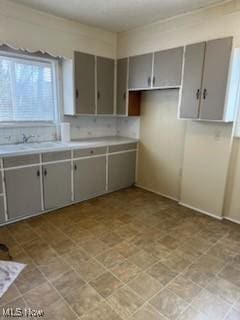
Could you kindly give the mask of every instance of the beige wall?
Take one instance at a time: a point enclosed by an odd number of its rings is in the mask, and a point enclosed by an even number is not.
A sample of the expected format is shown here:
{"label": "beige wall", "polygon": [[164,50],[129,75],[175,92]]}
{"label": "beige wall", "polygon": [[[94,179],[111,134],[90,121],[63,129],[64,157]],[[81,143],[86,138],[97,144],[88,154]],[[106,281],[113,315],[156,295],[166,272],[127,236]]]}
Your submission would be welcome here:
{"label": "beige wall", "polygon": [[227,174],[228,164],[230,153],[232,128],[231,124],[215,124],[188,121],[187,126],[184,152],[183,171],[181,189],[181,203],[182,203],[212,215],[221,216],[222,212]]}
{"label": "beige wall", "polygon": [[184,15],[161,22],[157,22],[153,24],[127,32],[121,33],[118,36],[118,49],[117,51],[118,57],[122,57],[132,55],[160,50],[168,48],[175,47],[206,40],[233,35],[234,37],[236,46],[240,46],[240,0],[234,0],[226,3],[226,4],[213,7],[209,9],[200,10],[194,13]]}
{"label": "beige wall", "polygon": [[140,140],[138,170],[137,184],[149,190],[175,199],[179,199],[180,193],[180,178],[182,163],[185,129],[186,121],[177,121],[177,110],[178,106],[179,90],[157,90],[159,91],[145,92],[142,95],[141,115],[140,124]]}
{"label": "beige wall", "polygon": [[87,26],[40,12],[5,0],[0,0],[0,43],[7,43],[15,47],[26,48],[34,51],[37,50],[45,50],[57,56],[63,56],[71,58],[74,50],[77,50],[103,56],[116,58],[116,47],[117,39],[116,34]]}
{"label": "beige wall", "polygon": [[230,164],[229,175],[227,186],[226,191],[227,189],[226,196],[224,210],[224,215],[228,218],[234,221],[240,222],[240,138],[235,138],[233,142],[233,146],[232,151]]}
{"label": "beige wall", "polygon": [[[232,126],[218,124],[191,122],[190,120],[187,124],[185,139],[183,170],[180,201],[199,210],[221,217],[223,212],[223,198],[228,167],[229,153],[231,145],[231,134]],[[234,0],[221,5],[202,10],[162,22],[158,22],[151,25],[128,32],[122,33],[118,35],[118,56],[121,57],[175,47],[205,40],[228,36],[234,36],[234,43],[235,47],[240,47],[240,0]],[[147,177],[147,170],[153,177],[154,175],[152,168],[162,166],[158,162],[162,161],[162,155],[154,158],[153,163],[151,168],[142,166],[139,170],[146,170],[145,174],[139,172],[139,177]],[[232,216],[234,211],[240,221],[240,213],[236,212],[236,198],[232,197],[232,203],[227,207],[232,209],[228,214]],[[149,149],[144,149],[141,155],[144,159],[150,157]],[[163,190],[162,182],[161,178],[154,186],[155,189]],[[168,166],[173,168],[174,164],[174,159],[170,158]],[[142,182],[148,187],[150,181]],[[239,171],[240,169],[237,167],[232,169]],[[178,158],[182,151],[179,149]],[[176,194],[174,190],[171,195]],[[236,183],[234,189],[237,190]]]}

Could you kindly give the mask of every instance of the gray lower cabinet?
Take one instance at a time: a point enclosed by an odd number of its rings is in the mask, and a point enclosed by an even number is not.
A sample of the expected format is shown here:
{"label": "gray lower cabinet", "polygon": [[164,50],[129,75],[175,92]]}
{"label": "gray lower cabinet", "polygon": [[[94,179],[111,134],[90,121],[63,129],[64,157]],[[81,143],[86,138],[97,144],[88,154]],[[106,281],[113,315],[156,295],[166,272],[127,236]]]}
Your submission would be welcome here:
{"label": "gray lower cabinet", "polygon": [[152,82],[152,69],[153,53],[149,53],[149,54],[140,55],[138,56],[134,56],[129,58],[129,75],[128,88],[131,89],[146,89],[151,88]]}
{"label": "gray lower cabinet", "polygon": [[117,114],[120,115],[126,115],[126,109],[127,89],[127,75],[128,63],[128,59],[126,58],[122,58],[124,59],[119,59],[117,62],[117,109]]}
{"label": "gray lower cabinet", "polygon": [[113,59],[105,58],[101,57],[97,57],[97,114],[113,114],[114,112],[114,67],[115,63]]}
{"label": "gray lower cabinet", "polygon": [[40,167],[36,166],[37,167],[32,167],[22,168],[5,171],[6,194],[7,196],[7,207],[8,217],[10,220],[15,219],[22,217],[31,215],[35,213],[41,212],[41,195],[40,172]]}
{"label": "gray lower cabinet", "polygon": [[4,206],[4,200],[3,196],[0,196],[0,224],[4,223],[5,221]]}
{"label": "gray lower cabinet", "polygon": [[75,83],[75,94],[76,114],[95,114],[95,57],[92,55],[80,52],[74,52],[74,67],[75,73],[74,71]]}
{"label": "gray lower cabinet", "polygon": [[183,57],[183,47],[179,47],[181,48],[176,48],[162,51],[154,53],[154,61],[153,88],[160,87],[173,87],[181,85],[182,69]]}
{"label": "gray lower cabinet", "polygon": [[201,95],[201,87],[203,67],[206,42],[201,42],[203,43],[199,43],[187,46],[185,52],[185,63],[184,68],[182,90],[181,103],[179,115],[180,118],[198,119],[199,115],[199,111]]}
{"label": "gray lower cabinet", "polygon": [[132,152],[127,152],[109,155],[108,164],[108,187],[109,191],[111,191],[120,189],[131,186],[135,183],[135,179],[136,157],[136,151],[130,151]]}
{"label": "gray lower cabinet", "polygon": [[71,161],[67,162],[55,163],[52,164],[44,165],[42,169],[43,175],[44,204],[45,208],[47,210],[54,208],[63,206],[71,203]]}
{"label": "gray lower cabinet", "polygon": [[74,161],[74,197],[75,201],[79,201],[93,197],[102,194],[106,192],[106,156],[97,157],[84,159]]}

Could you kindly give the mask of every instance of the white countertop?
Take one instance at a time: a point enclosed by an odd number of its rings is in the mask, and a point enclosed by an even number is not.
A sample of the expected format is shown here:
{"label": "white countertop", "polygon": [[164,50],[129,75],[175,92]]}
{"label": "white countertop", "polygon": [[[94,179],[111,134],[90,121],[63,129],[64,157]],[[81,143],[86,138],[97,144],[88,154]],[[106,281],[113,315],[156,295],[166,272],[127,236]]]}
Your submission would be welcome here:
{"label": "white countertop", "polygon": [[91,148],[95,147],[108,146],[122,144],[138,142],[137,139],[130,138],[117,136],[109,136],[107,137],[91,138],[85,139],[73,140],[70,142],[64,142],[58,141],[46,142],[32,143],[18,144],[0,145],[0,157],[4,157],[21,155],[41,153],[67,150],[78,149]]}

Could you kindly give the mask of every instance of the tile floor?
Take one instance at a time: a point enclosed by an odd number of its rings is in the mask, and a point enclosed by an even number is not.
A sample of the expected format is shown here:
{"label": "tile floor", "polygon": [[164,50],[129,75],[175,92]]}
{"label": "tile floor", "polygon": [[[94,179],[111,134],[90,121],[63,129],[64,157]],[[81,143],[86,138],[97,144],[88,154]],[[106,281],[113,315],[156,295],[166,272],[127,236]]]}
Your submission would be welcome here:
{"label": "tile floor", "polygon": [[184,208],[169,200],[137,188],[130,188],[75,205],[47,214],[0,228],[0,241],[8,245],[15,260],[28,265],[0,302],[2,314],[2,307],[29,307],[33,309],[43,309],[45,313],[44,319],[53,319],[70,320],[74,319],[89,320],[160,320],[164,319],[175,320],[240,320],[240,226],[224,221],[219,221]]}

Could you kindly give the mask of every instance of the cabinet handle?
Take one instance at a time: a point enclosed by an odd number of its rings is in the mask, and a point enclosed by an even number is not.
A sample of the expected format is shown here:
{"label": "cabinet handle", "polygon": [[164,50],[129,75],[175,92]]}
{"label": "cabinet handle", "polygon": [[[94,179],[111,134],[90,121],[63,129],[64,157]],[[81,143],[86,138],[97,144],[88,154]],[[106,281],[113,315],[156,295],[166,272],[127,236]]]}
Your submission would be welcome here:
{"label": "cabinet handle", "polygon": [[79,92],[77,88],[76,90],[76,98],[77,100],[79,96]]}
{"label": "cabinet handle", "polygon": [[95,152],[92,150],[89,152],[92,154]]}
{"label": "cabinet handle", "polygon": [[99,101],[100,97],[100,92],[98,90],[97,94],[97,98]]}
{"label": "cabinet handle", "polygon": [[153,86],[155,86],[155,80],[156,80],[154,75],[153,78]]}
{"label": "cabinet handle", "polygon": [[198,101],[200,97],[200,89],[198,89],[196,93],[196,97]]}
{"label": "cabinet handle", "polygon": [[37,177],[40,177],[40,170],[38,168],[37,173]]}
{"label": "cabinet handle", "polygon": [[148,85],[150,88],[151,84],[151,77],[148,77]]}
{"label": "cabinet handle", "polygon": [[77,169],[77,165],[75,163],[74,168],[75,172]]}
{"label": "cabinet handle", "polygon": [[44,169],[44,173],[43,171],[45,177],[46,175],[47,177],[47,169]]}
{"label": "cabinet handle", "polygon": [[206,87],[203,91],[203,99],[205,100],[207,96],[208,93]]}
{"label": "cabinet handle", "polygon": [[126,99],[126,92],[124,92],[123,96],[124,102]]}

